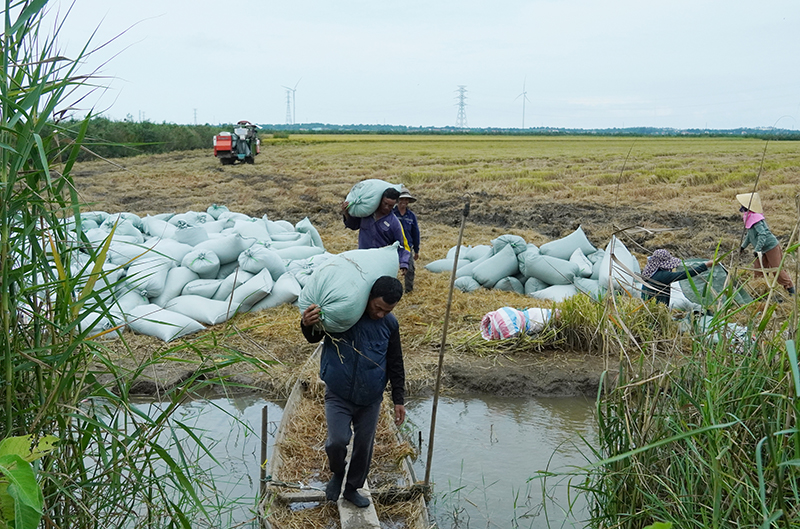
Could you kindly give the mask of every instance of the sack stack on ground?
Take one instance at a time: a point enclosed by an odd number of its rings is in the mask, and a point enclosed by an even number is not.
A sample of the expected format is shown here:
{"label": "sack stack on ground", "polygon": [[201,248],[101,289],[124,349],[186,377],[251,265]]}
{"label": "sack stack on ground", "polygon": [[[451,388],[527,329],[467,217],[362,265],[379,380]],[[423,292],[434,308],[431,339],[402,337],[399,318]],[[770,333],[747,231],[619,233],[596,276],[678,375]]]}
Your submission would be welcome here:
{"label": "sack stack on ground", "polygon": [[[100,211],[82,213],[79,218],[65,219],[75,250],[66,257],[75,275],[86,278],[79,286],[86,284],[98,259],[104,258],[101,276],[97,279],[92,297],[85,306],[98,312],[84,318],[80,328],[99,332],[117,326],[170,341],[228,320],[238,312],[262,310],[287,303],[296,303],[304,285],[313,274],[332,254],[326,253],[318,231],[306,217],[295,225],[287,221],[250,217],[215,204],[206,211],[153,215],[142,218],[130,213],[111,214]],[[102,303],[108,307],[109,317],[100,317]]]}
{"label": "sack stack on ground", "polygon": [[[455,287],[464,292],[471,292],[481,288],[514,291],[537,299],[554,302],[560,302],[579,293],[584,293],[598,300],[609,290],[638,293],[640,286],[635,279],[640,273],[639,264],[622,242],[615,238],[603,249],[597,249],[588,239],[581,226],[565,237],[545,243],[539,247],[518,236],[510,234],[503,235],[491,241],[491,245],[462,246],[456,265]],[[444,258],[428,263],[425,267],[430,273],[449,272],[453,269],[456,248],[452,247]]]}

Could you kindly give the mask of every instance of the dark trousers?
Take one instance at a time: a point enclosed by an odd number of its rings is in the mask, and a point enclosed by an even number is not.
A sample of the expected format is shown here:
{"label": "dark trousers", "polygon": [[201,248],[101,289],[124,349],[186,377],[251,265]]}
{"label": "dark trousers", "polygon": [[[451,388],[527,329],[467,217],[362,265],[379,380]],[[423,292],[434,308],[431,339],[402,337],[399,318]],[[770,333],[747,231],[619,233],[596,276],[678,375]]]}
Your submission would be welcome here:
{"label": "dark trousers", "polygon": [[412,254],[409,259],[408,268],[405,275],[404,280],[404,288],[406,293],[412,292],[414,287],[415,271],[415,262]]}
{"label": "dark trousers", "polygon": [[345,484],[346,489],[354,490],[363,487],[369,471],[373,451],[374,441],[381,404],[381,399],[372,405],[364,406],[359,406],[336,395],[326,388],[325,397],[325,409],[328,434],[325,446],[331,471],[336,474],[344,474],[346,466],[346,457],[348,445],[352,435],[353,441],[353,449]]}

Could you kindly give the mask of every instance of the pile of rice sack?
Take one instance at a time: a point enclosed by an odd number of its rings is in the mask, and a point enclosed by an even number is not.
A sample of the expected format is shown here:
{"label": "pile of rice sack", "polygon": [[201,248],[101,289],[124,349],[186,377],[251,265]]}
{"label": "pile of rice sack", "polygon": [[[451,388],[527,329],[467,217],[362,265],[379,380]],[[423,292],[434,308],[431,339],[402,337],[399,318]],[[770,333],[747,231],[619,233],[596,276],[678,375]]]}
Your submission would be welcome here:
{"label": "pile of rice sack", "polygon": [[549,242],[538,247],[519,236],[507,234],[491,241],[491,245],[480,245],[473,247],[452,248],[445,258],[427,264],[425,268],[432,272],[448,272],[452,270],[456,253],[458,253],[455,286],[465,293],[482,288],[511,291],[538,299],[560,302],[582,291],[597,300],[609,290],[619,291],[626,290],[637,297],[641,287],[636,280],[640,273],[639,262],[615,236],[611,239],[604,249],[597,249],[589,240],[580,226],[574,232],[563,238]]}
{"label": "pile of rice sack", "polygon": [[[252,217],[229,211],[226,207],[213,205],[207,211],[139,217],[130,213],[113,214],[97,211],[82,213],[79,219],[66,219],[76,251],[68,257],[73,276],[80,277],[79,288],[94,280],[91,294],[85,297],[84,307],[87,313],[79,324],[82,330],[89,329],[92,336],[109,329],[128,327],[136,332],[153,336],[169,341],[225,321],[238,312],[256,311],[296,301],[314,271],[332,257],[325,249],[318,232],[307,217],[294,225],[286,221]],[[94,270],[101,255],[106,255],[101,270]],[[108,315],[101,315],[103,306],[109,307]],[[78,235],[78,221],[82,238]]]}

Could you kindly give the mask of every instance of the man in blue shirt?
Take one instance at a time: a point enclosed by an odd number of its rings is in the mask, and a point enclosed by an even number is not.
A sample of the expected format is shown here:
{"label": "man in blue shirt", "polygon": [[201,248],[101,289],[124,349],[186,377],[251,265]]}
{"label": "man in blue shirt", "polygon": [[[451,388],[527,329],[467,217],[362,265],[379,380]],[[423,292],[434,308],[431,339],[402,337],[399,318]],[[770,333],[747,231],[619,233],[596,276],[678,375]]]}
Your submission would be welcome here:
{"label": "man in blue shirt", "polygon": [[405,238],[413,252],[413,256],[409,261],[408,268],[405,274],[405,292],[409,293],[413,291],[414,280],[415,276],[415,261],[419,258],[420,236],[419,226],[416,215],[408,207],[409,204],[415,202],[416,198],[412,196],[407,188],[402,187],[397,203],[393,211],[400,222],[404,233]]}
{"label": "man in blue shirt", "polygon": [[345,226],[350,229],[359,231],[358,244],[359,249],[381,248],[399,241],[398,253],[400,270],[403,275],[408,268],[410,259],[410,249],[404,235],[403,229],[399,220],[391,213],[400,195],[396,188],[387,188],[382,197],[381,202],[374,214],[368,217],[354,217],[349,214],[347,209],[348,203],[343,201],[342,210]]}
{"label": "man in blue shirt", "polygon": [[[359,321],[345,332],[328,334],[313,327],[319,322],[320,307],[312,304],[302,314],[301,329],[308,342],[315,343],[324,338],[320,367],[320,377],[325,383],[325,409],[328,432],[325,448],[333,476],[326,486],[326,498],[330,501],[337,501],[340,495],[358,507],[369,507],[369,499],[358,492],[366,481],[371,461],[377,424],[385,387],[390,383],[396,425],[403,424],[405,417],[404,397],[405,391],[405,375],[398,321],[391,312],[403,295],[403,287],[398,278],[383,276],[376,280],[371,289],[367,308]],[[347,448],[352,435],[353,447],[349,468],[345,476]]]}

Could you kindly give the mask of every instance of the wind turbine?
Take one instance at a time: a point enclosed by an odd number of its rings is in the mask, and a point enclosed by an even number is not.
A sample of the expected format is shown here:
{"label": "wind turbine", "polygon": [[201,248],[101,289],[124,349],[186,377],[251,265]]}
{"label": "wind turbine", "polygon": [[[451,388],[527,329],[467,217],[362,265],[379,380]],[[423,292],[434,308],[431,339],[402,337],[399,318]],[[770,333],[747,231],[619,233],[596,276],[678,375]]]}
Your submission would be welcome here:
{"label": "wind turbine", "polygon": [[287,91],[287,93],[291,92],[292,104],[292,124],[296,124],[296,106],[295,95],[297,87],[299,83],[302,78],[300,78],[295,85],[294,88],[292,88],[282,85]]}
{"label": "wind turbine", "polygon": [[518,95],[515,99],[515,101],[521,97],[523,98],[522,117],[522,129],[526,128],[525,127],[524,125],[525,119],[525,104],[526,100],[530,101],[527,96],[526,85],[526,76],[523,83],[523,89],[522,93]]}

